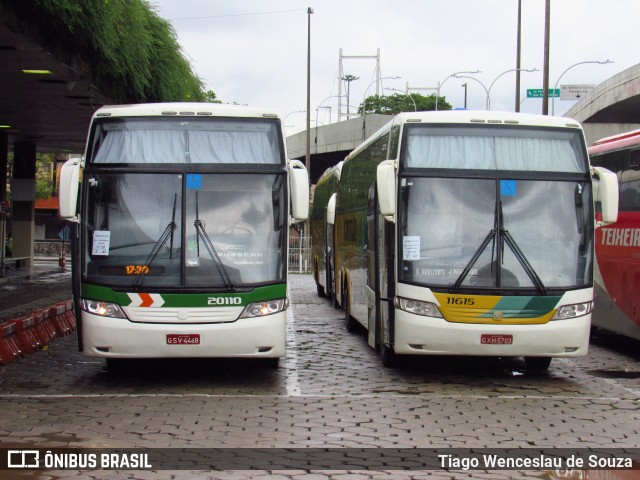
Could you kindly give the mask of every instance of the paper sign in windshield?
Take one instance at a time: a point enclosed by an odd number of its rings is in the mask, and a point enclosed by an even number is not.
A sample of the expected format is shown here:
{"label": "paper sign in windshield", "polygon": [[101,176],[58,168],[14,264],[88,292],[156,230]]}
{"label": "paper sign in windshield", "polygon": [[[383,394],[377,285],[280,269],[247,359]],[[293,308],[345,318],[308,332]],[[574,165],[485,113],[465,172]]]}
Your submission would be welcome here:
{"label": "paper sign in windshield", "polygon": [[420,260],[420,236],[403,236],[403,260]]}
{"label": "paper sign in windshield", "polygon": [[94,231],[93,238],[92,255],[102,255],[107,256],[109,255],[110,235],[110,231]]}

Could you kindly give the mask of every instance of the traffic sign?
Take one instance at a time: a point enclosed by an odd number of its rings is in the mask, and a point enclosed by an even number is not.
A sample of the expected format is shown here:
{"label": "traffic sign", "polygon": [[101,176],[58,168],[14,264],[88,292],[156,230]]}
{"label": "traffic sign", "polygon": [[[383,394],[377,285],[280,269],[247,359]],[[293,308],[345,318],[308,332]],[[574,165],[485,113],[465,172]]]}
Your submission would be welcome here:
{"label": "traffic sign", "polygon": [[0,215],[4,215],[10,212],[8,211],[10,210],[8,202],[3,200],[4,201],[0,201]]}
{"label": "traffic sign", "polygon": [[591,92],[596,86],[592,84],[585,84],[583,85],[562,85],[561,89],[560,100],[578,100]]}
{"label": "traffic sign", "polygon": [[[527,89],[527,98],[543,98],[543,95],[544,91],[541,87],[541,89]],[[548,97],[559,97],[560,95],[560,89],[548,89]]]}

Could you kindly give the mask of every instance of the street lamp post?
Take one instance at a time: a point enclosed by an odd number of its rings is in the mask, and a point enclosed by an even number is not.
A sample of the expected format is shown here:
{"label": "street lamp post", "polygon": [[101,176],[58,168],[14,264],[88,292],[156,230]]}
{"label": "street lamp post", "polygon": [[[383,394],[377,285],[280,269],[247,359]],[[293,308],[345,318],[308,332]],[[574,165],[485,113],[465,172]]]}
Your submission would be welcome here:
{"label": "street lamp post", "polygon": [[309,174],[310,183],[312,178],[311,171],[311,164],[310,131],[310,125],[311,121],[310,112],[310,88],[311,42],[310,23],[311,15],[315,11],[310,7],[308,7],[307,12],[308,19],[307,58],[307,82],[306,123],[306,146],[305,165]]}
{"label": "street lamp post", "polygon": [[[351,82],[359,79],[361,77],[358,77],[354,75],[347,74],[340,79],[344,81],[347,83],[347,94],[346,98],[347,102],[347,105],[349,105],[350,95],[350,84]],[[347,120],[351,119],[350,118],[349,111],[347,108]]]}
{"label": "street lamp post", "polygon": [[[604,64],[615,63],[609,60],[604,61],[585,61],[579,62],[569,67],[561,74],[556,83],[554,87],[554,94],[562,77],[571,69],[579,65],[584,64]],[[555,95],[552,95],[552,115],[554,115],[555,108]]]}
{"label": "street lamp post", "polygon": [[467,91],[468,83],[465,83],[461,86],[464,87],[464,108],[466,111],[467,107]]}
{"label": "street lamp post", "polygon": [[442,86],[449,78],[454,77],[457,75],[464,74],[472,74],[481,73],[480,69],[475,71],[462,71],[451,74],[445,78],[442,82],[439,82],[436,91],[436,100],[435,111],[438,111],[438,103],[439,93]]}
{"label": "street lamp post", "polygon": [[490,104],[490,92],[493,86],[498,79],[504,75],[510,72],[518,71],[519,72],[535,72],[539,70],[537,69],[529,69],[513,68],[515,69],[510,69],[504,72],[503,72],[496,77],[490,85],[488,90],[487,91],[486,110],[490,110],[491,109]]}
{"label": "street lamp post", "polygon": [[[463,75],[455,75],[455,78],[460,79],[468,79],[473,80],[478,83],[480,84],[480,85],[484,90],[486,95],[488,96],[488,90],[484,84],[483,82],[482,82],[478,79],[474,77]],[[465,87],[465,109],[466,107],[466,89]]]}

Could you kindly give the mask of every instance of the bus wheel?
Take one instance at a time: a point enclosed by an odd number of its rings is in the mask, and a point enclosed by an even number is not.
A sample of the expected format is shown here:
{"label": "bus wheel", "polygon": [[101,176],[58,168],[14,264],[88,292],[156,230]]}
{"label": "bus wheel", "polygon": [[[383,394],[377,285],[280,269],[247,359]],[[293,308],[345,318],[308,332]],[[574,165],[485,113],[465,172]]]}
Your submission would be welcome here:
{"label": "bus wheel", "polygon": [[277,369],[279,366],[280,358],[264,358],[260,359],[260,364],[263,368],[268,369]]}
{"label": "bus wheel", "polygon": [[317,293],[318,297],[325,297],[325,290],[323,286],[318,283],[316,284],[317,288]]}
{"label": "bus wheel", "polygon": [[354,333],[357,328],[357,324],[356,320],[352,317],[350,313],[349,300],[346,287],[343,287],[342,301],[342,305],[344,309],[345,315],[345,322],[346,330],[350,333]]}
{"label": "bus wheel", "polygon": [[533,372],[542,372],[546,371],[549,367],[552,359],[551,357],[525,357],[525,362],[527,370]]}
{"label": "bus wheel", "polygon": [[123,358],[106,358],[107,367],[108,371],[114,373],[120,373],[125,371],[128,367],[128,360]]}
{"label": "bus wheel", "polygon": [[382,362],[383,366],[388,367],[394,367],[396,364],[397,358],[395,353],[391,347],[383,343],[379,344],[379,352]]}

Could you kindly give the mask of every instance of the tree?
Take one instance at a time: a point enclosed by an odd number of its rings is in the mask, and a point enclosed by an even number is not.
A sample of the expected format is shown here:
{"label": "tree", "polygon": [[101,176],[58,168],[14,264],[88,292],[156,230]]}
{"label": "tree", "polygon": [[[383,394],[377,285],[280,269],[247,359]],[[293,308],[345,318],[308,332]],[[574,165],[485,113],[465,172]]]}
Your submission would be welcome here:
{"label": "tree", "polygon": [[214,91],[210,90],[204,92],[204,101],[208,103],[222,103],[221,100],[217,99],[217,97]]}
{"label": "tree", "polygon": [[[435,110],[436,102],[436,95],[434,94],[427,96],[422,95],[418,93],[402,94],[397,93],[390,96],[384,96],[374,95],[366,98],[359,108],[358,113],[362,114],[363,110],[367,113],[389,114],[394,115],[401,112],[424,111],[431,111]],[[438,110],[451,110],[452,106],[447,102],[445,96],[438,96]]]}
{"label": "tree", "polygon": [[55,164],[52,161],[51,155],[38,153],[36,156],[36,174],[35,178],[36,182],[36,199],[47,199],[51,197],[54,189],[53,178],[53,169]]}

